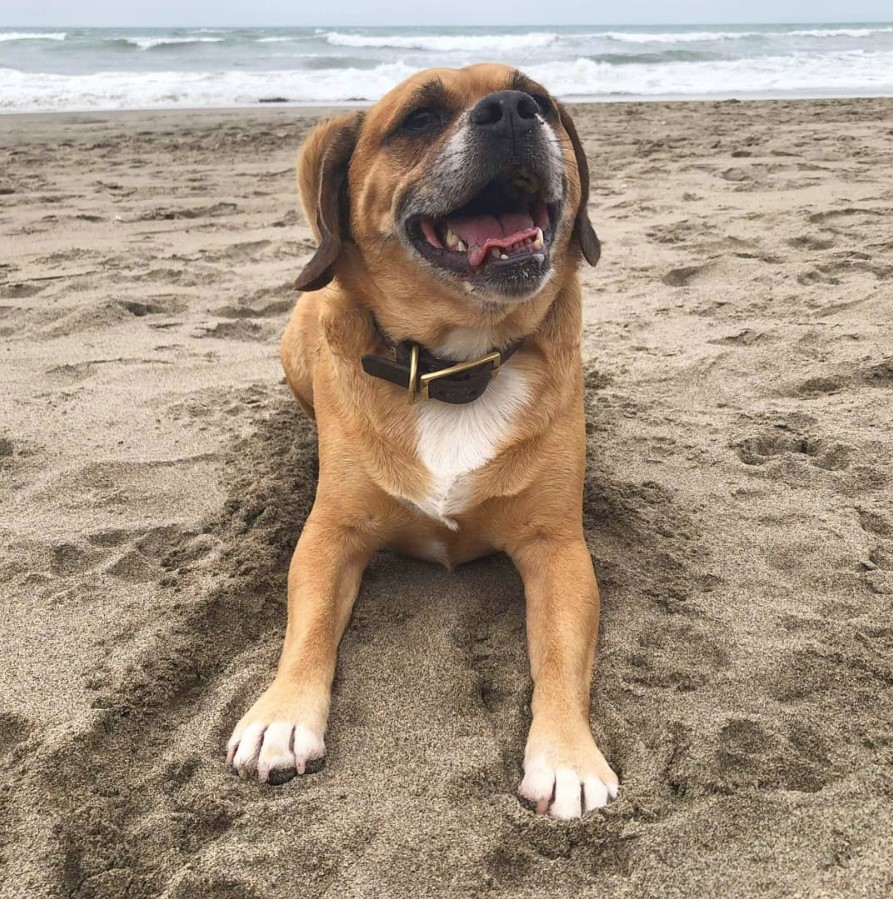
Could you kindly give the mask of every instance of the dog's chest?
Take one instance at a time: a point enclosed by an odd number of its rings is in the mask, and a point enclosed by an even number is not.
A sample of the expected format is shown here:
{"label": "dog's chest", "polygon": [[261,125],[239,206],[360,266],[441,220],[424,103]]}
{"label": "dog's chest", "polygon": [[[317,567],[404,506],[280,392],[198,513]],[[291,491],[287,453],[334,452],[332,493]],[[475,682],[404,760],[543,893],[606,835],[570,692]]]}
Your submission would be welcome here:
{"label": "dog's chest", "polygon": [[424,513],[454,529],[458,528],[454,518],[467,508],[473,476],[494,458],[513,430],[528,401],[528,385],[524,373],[505,365],[480,398],[466,405],[452,405],[434,401],[417,404],[417,454],[431,476],[429,494],[414,502]]}

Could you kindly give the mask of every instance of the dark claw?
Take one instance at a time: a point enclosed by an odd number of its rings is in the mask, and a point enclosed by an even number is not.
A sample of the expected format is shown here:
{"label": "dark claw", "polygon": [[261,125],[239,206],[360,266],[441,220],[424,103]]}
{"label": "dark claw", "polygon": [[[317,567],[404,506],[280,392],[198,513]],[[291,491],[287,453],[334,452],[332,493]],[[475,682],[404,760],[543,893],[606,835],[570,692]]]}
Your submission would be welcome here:
{"label": "dark claw", "polygon": [[307,760],[305,764],[305,774],[314,774],[319,772],[325,766],[325,757]]}
{"label": "dark claw", "polygon": [[296,776],[296,772],[294,767],[282,767],[271,769],[266,782],[274,786],[285,784]]}

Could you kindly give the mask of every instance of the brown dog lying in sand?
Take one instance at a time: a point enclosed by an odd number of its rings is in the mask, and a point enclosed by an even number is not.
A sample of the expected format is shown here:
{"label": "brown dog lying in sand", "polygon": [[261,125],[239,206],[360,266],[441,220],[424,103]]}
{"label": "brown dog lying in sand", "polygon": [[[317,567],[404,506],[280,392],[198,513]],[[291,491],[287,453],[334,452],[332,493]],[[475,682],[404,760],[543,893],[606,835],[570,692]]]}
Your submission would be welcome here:
{"label": "brown dog lying in sand", "polygon": [[337,648],[372,554],[386,547],[451,566],[500,550],[512,557],[524,580],[533,699],[520,794],[557,818],[574,818],[615,798],[619,782],[593,740],[589,722],[590,682],[599,622],[599,594],[581,523],[585,444],[581,354],[581,299],[577,271],[581,254],[594,266],[601,250],[587,214],[589,169],[570,116],[543,88],[512,68],[489,64],[423,72],[394,89],[371,109],[342,116],[315,127],[301,152],[298,175],[301,198],[320,247],[297,281],[302,295],[283,338],[281,355],[289,384],[302,407],[318,424],[320,473],[316,499],[292,559],[288,581],[288,624],[275,680],[237,725],[229,742],[228,762],[242,775],[281,784],[322,757]]}

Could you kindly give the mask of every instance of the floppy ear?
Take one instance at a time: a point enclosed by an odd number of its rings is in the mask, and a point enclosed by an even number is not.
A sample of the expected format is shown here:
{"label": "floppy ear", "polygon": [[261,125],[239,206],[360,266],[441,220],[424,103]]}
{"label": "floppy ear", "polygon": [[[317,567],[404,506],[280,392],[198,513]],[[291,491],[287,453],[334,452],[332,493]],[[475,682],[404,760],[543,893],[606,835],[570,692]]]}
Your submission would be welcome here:
{"label": "floppy ear", "polygon": [[557,103],[561,124],[571,140],[575,155],[581,190],[580,203],[575,220],[573,234],[579,242],[584,257],[590,265],[595,266],[601,256],[601,245],[588,216],[588,204],[590,184],[588,162],[572,119],[563,105]]}
{"label": "floppy ear", "polygon": [[334,278],[334,265],[341,251],[342,241],[348,237],[349,223],[349,204],[347,192],[347,177],[349,164],[356,142],[362,120],[362,113],[351,113],[320,124],[310,133],[299,155],[297,170],[299,192],[306,217],[318,242],[318,250],[299,275],[295,283],[296,289],[304,291],[321,289]]}

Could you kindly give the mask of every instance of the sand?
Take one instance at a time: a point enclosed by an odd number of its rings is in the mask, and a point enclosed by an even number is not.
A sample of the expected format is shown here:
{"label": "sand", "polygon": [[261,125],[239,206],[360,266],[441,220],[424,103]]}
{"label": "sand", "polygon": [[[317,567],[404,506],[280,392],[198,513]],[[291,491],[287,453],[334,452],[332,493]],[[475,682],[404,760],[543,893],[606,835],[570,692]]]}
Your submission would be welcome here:
{"label": "sand", "polygon": [[603,591],[603,616],[592,720],[597,739],[622,779],[621,798],[606,811],[567,825],[534,815],[515,800],[529,701],[520,580],[506,559],[494,558],[451,571],[382,554],[371,566],[341,650],[324,770],[277,789],[241,781],[225,771],[223,748],[233,723],[271,676],[285,627],[285,567],[315,491],[315,433],[290,397],[277,360],[277,342],[295,298],[289,286],[313,245],[293,196],[293,153],[318,113],[291,109],[0,117],[0,390],[0,577],[3,599],[0,621],[0,897],[167,897],[586,897],[887,896],[893,881],[893,100],[599,105],[574,109],[593,167],[592,217],[605,245],[602,263],[585,274],[585,355],[590,446],[584,521]]}

